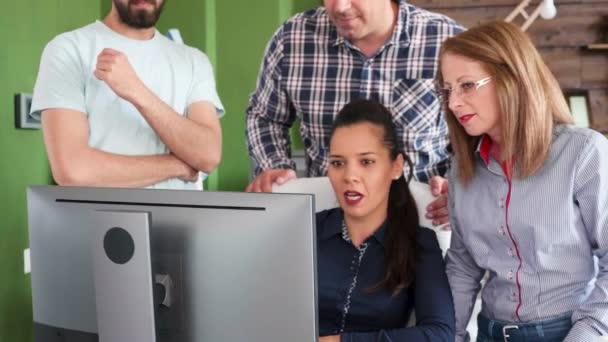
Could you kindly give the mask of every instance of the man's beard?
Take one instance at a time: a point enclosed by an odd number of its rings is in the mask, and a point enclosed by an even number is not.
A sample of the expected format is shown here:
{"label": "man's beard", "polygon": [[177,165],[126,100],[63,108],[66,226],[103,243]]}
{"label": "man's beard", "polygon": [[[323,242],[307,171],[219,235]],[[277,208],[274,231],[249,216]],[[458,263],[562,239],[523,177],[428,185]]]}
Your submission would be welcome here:
{"label": "man's beard", "polygon": [[[121,21],[128,26],[138,29],[142,29],[154,27],[159,18],[163,8],[165,1],[162,2],[160,6],[158,6],[156,0],[129,0],[126,5],[118,0],[112,0],[116,8]],[[138,2],[140,1],[144,1],[154,6],[154,10],[149,12],[141,9],[133,9],[131,6],[133,2]]]}

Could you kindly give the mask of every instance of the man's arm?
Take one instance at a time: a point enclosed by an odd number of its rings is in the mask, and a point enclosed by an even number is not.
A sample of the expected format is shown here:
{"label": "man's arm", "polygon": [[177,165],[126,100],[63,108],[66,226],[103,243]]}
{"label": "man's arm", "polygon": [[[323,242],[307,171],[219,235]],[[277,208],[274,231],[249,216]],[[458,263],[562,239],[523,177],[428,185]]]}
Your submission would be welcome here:
{"label": "man's arm", "polygon": [[210,174],[219,164],[221,159],[221,146],[222,138],[220,125],[215,107],[210,102],[195,102],[188,108],[188,117],[184,117],[178,114],[167,104],[146,88],[137,98],[132,102],[153,129],[173,154],[194,168]]}
{"label": "man's arm", "polygon": [[217,167],[221,158],[221,130],[215,107],[210,102],[202,101],[194,102],[188,109],[188,117],[181,116],[148,88],[139,78],[130,64],[126,55],[113,49],[105,49],[99,54],[95,76],[106,83],[118,96],[133,104],[146,120],[150,126],[173,154],[195,169],[209,173]]}
{"label": "man's arm", "polygon": [[280,185],[292,179],[297,178],[295,171],[291,169],[270,169],[264,171],[256,176],[252,182],[247,186],[246,191],[249,192],[272,192],[272,185],[275,183]]}
{"label": "man's arm", "polygon": [[89,131],[88,122],[84,113],[66,109],[48,109],[42,113],[42,127],[45,145],[53,176],[58,185],[87,186],[130,187],[145,187],[167,179],[177,177],[187,181],[196,181],[198,177],[198,172],[179,159],[172,155],[134,156],[127,156],[108,153],[92,148],[88,145]]}
{"label": "man's arm", "polygon": [[290,157],[291,142],[289,135],[289,129],[292,125],[296,117],[294,108],[282,84],[282,65],[283,58],[282,27],[275,34],[267,46],[259,74],[256,89],[250,98],[250,102],[247,111],[247,118],[246,135],[249,153],[255,164],[255,171],[256,177],[248,187],[247,191],[269,191],[273,182],[294,178],[295,163]]}

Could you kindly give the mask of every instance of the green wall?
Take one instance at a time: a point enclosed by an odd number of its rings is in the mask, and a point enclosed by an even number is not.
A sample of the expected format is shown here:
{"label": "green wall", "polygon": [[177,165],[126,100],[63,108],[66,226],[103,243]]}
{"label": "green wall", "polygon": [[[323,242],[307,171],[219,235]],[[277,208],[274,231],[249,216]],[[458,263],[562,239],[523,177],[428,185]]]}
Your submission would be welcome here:
{"label": "green wall", "polygon": [[[59,33],[77,28],[105,16],[110,7],[110,0],[0,0],[0,119],[0,186],[0,269],[2,276],[0,283],[0,342],[32,341],[30,276],[23,274],[22,254],[28,243],[25,190],[27,185],[52,183],[41,134],[39,130],[19,130],[14,128],[14,115],[13,94],[20,92],[31,92],[35,82],[40,56],[46,42]],[[224,137],[224,157],[220,167],[209,179],[207,188],[217,190],[243,190],[249,180],[249,165],[244,136],[246,107],[249,95],[254,88],[264,48],[272,34],[282,22],[294,13],[318,5],[321,0],[262,0],[258,2],[239,0],[224,1],[214,0],[170,0],[158,25],[161,33],[172,27],[179,28],[186,43],[198,47],[209,56],[215,68],[219,94],[226,108],[226,116],[221,120]]]}

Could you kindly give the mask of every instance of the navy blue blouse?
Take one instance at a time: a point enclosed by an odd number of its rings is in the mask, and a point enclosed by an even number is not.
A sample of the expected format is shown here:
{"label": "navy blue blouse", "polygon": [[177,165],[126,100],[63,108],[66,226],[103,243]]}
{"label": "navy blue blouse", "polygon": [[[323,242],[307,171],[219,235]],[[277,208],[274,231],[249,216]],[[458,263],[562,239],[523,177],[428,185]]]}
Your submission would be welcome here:
{"label": "navy blue blouse", "polygon": [[[450,289],[446,274],[444,261],[434,231],[421,227],[417,233],[418,253],[414,282],[409,288],[402,291],[394,298],[387,288],[369,293],[369,289],[382,280],[385,270],[385,251],[384,246],[387,227],[385,223],[357,249],[351,242],[347,231],[343,226],[343,211],[339,208],[317,213],[317,246],[319,313],[320,336],[341,335],[341,341],[434,341],[454,341],[454,331],[455,327],[453,303]],[[416,327],[406,327],[412,309],[415,309]]]}

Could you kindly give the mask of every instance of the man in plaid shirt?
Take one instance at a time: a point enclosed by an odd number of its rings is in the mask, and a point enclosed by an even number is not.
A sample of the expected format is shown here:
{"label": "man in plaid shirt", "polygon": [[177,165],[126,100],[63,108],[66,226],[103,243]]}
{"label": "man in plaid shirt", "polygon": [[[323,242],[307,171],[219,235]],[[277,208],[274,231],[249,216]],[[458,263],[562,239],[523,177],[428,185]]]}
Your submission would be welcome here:
{"label": "man in plaid shirt", "polygon": [[[248,191],[270,191],[272,183],[282,183],[295,177],[295,164],[291,157],[289,129],[297,117],[301,122],[301,131],[306,151],[307,174],[311,177],[326,175],[328,165],[329,135],[335,116],[346,103],[358,98],[369,98],[377,100],[391,110],[405,151],[414,163],[414,178],[423,182],[431,182],[435,194],[447,191],[447,183],[440,177],[447,170],[449,161],[447,126],[443,118],[440,104],[434,92],[434,80],[437,70],[437,57],[441,42],[464,29],[448,17],[420,9],[401,0],[324,0],[324,6],[294,16],[278,29],[267,46],[256,89],[251,96],[247,114],[247,138],[250,154],[254,160],[256,177],[248,187]],[[439,223],[447,222],[445,196],[441,196],[429,213]]]}

